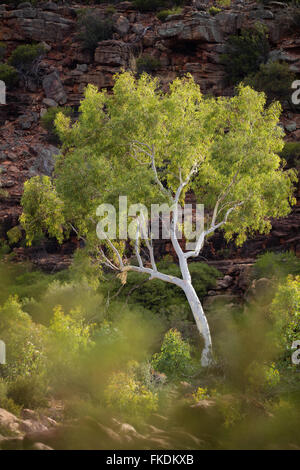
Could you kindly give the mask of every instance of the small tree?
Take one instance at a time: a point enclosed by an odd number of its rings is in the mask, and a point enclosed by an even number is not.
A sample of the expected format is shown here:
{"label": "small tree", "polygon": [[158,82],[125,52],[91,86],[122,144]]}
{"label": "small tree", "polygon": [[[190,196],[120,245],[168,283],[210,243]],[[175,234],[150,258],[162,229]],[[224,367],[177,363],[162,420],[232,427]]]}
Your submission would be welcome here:
{"label": "small tree", "polygon": [[[49,230],[61,240],[61,226],[72,228],[86,240],[90,256],[119,273],[121,281],[125,283],[128,270],[149,275],[149,279],[159,279],[176,285],[183,290],[193,313],[198,328],[204,340],[201,365],[206,366],[211,362],[212,343],[208,323],[197,294],[192,284],[188,262],[199,255],[206,238],[218,229],[223,229],[227,240],[235,238],[238,245],[243,243],[248,235],[255,232],[266,233],[271,229],[270,217],[280,217],[288,214],[293,203],[293,182],[297,179],[294,170],[283,171],[278,153],[283,149],[283,132],[279,125],[280,103],[275,103],[265,109],[265,95],[241,85],[233,98],[203,99],[199,87],[190,76],[174,80],[167,95],[160,92],[158,80],[143,74],[137,81],[131,73],[123,73],[116,78],[113,94],[98,90],[92,85],[88,86],[80,108],[81,114],[77,123],[72,126],[69,118],[60,113],[55,122],[64,147],[57,161],[53,185],[39,182],[39,178],[33,178],[25,184],[22,221],[30,243],[34,236],[34,219],[38,230]],[[129,203],[142,203],[148,208],[151,203],[166,202],[172,205],[170,238],[179,261],[181,277],[170,275],[158,270],[155,260],[151,234],[141,215],[136,215],[135,234],[133,242],[137,263],[133,264],[126,256],[125,240],[98,239],[96,235],[96,210],[100,203],[117,203],[120,194],[127,194]],[[194,250],[184,251],[180,244],[177,235],[179,215],[187,190],[193,190],[197,200],[205,205],[205,226],[197,238]],[[50,206],[57,212],[57,199],[62,200],[61,207],[62,221],[52,220]],[[45,205],[45,216],[33,196],[38,190],[40,204]],[[148,252],[147,266],[141,254],[141,243]]]}

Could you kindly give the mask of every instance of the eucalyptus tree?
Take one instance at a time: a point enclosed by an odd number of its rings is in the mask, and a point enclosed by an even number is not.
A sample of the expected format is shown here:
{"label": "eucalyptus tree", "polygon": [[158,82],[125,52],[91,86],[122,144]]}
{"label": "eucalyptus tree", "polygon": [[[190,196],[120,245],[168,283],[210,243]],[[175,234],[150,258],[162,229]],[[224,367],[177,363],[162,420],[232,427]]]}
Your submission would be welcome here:
{"label": "eucalyptus tree", "polygon": [[[63,146],[57,158],[54,179],[36,177],[26,182],[24,190],[22,223],[27,233],[28,244],[37,235],[46,231],[61,241],[71,227],[86,241],[91,256],[118,273],[122,281],[126,283],[126,272],[133,271],[149,275],[149,280],[157,279],[174,284],[183,290],[194,316],[198,329],[204,340],[201,362],[206,367],[212,360],[212,344],[209,326],[200,301],[193,286],[189,269],[189,261],[198,256],[207,238],[218,229],[222,229],[227,240],[234,239],[239,246],[254,232],[267,233],[271,227],[270,218],[286,216],[294,202],[293,187],[296,177],[294,170],[286,170],[278,154],[283,149],[283,131],[278,124],[281,110],[279,103],[273,103],[267,108],[264,93],[259,93],[248,87],[239,86],[234,97],[217,99],[203,96],[191,76],[175,79],[170,85],[168,94],[161,91],[158,80],[145,74],[137,79],[129,72],[117,75],[112,94],[104,90],[99,92],[92,84],[87,87],[80,109],[79,120],[72,125],[69,118],[60,113],[55,121]],[[126,257],[125,240],[111,240],[108,236],[100,241],[96,234],[96,211],[100,203],[116,204],[120,195],[126,195],[129,203],[143,203],[148,209],[151,203],[166,203],[172,206],[170,238],[179,262],[181,277],[174,277],[159,271],[155,261],[152,236],[140,214],[136,218],[134,247],[136,255],[136,263]],[[184,203],[187,191],[193,191],[198,202],[205,206],[205,223],[192,250],[184,250],[177,237],[180,222],[179,212]],[[148,253],[145,261],[144,251]]]}

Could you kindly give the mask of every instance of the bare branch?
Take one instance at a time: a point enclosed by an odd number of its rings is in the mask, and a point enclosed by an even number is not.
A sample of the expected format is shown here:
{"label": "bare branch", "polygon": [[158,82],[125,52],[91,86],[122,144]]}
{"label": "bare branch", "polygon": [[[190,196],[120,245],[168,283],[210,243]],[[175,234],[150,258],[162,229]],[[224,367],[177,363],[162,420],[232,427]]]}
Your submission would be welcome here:
{"label": "bare branch", "polygon": [[139,243],[140,233],[140,224],[138,219],[137,222],[137,228],[136,235],[135,246],[135,250],[138,262],[140,267],[143,268],[143,264],[142,259],[140,255]]}
{"label": "bare branch", "polygon": [[157,268],[155,260],[153,247],[152,242],[150,244],[149,238],[150,240],[149,227],[147,229],[148,233],[145,233],[146,225],[143,212],[142,214],[141,212],[142,224],[142,234],[145,240],[146,245],[148,249],[150,257],[150,261],[153,269],[155,271],[157,271]]}
{"label": "bare branch", "polygon": [[236,172],[227,188],[221,194],[218,199],[215,206],[212,219],[211,226],[213,227],[215,224],[218,216],[221,211],[222,210],[218,211],[220,203],[226,198],[230,191],[231,187],[235,184],[236,180],[237,177],[240,170],[239,168]]}
{"label": "bare branch", "polygon": [[228,209],[223,220],[219,223],[212,226],[207,230],[202,232],[197,242],[196,248],[194,251],[186,252],[184,255],[187,260],[190,257],[195,257],[199,255],[199,253],[203,246],[204,242],[206,236],[212,233],[226,223],[231,212],[237,208],[238,207],[244,204],[244,201],[243,201],[236,204],[232,207]]}

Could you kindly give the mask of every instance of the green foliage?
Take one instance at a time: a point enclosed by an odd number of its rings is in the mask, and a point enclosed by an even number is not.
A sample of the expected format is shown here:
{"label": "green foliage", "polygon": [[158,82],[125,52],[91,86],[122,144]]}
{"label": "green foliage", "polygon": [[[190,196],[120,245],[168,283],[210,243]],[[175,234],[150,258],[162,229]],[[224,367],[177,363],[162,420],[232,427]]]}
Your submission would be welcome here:
{"label": "green foliage", "polygon": [[221,9],[214,6],[210,7],[208,11],[210,14],[210,15],[214,16],[221,12],[222,11]]}
{"label": "green foliage", "polygon": [[22,237],[22,232],[20,226],[16,226],[12,228],[7,232],[9,243],[11,245],[18,243]]}
{"label": "green foliage", "polygon": [[4,59],[6,51],[6,44],[2,42],[0,42],[0,62]]}
{"label": "green foliage", "polygon": [[161,64],[159,60],[153,56],[144,54],[136,60],[136,65],[137,73],[140,74],[144,72],[149,73],[156,71],[161,67]]}
{"label": "green foliage", "polygon": [[162,20],[160,21],[164,21],[166,20],[168,16],[172,15],[176,15],[181,14],[182,10],[181,6],[176,8],[163,10],[158,11],[157,15],[156,15],[158,19]]}
{"label": "green foliage", "polygon": [[157,410],[158,404],[158,398],[157,394],[148,389],[144,384],[135,377],[134,371],[129,366],[129,370],[117,372],[112,375],[105,390],[105,396],[107,405],[115,410],[128,417],[137,416],[147,416]]}
{"label": "green foliage", "polygon": [[226,51],[222,58],[228,78],[228,81],[233,84],[237,84],[247,76],[251,74],[256,73],[259,69],[260,64],[266,63],[269,51],[269,44],[267,35],[265,30],[261,25],[257,25],[254,29],[245,30],[244,29],[240,35],[230,36],[226,44]]}
{"label": "green foliage", "polygon": [[25,408],[38,408],[47,406],[48,401],[47,398],[47,387],[44,378],[38,375],[32,375],[30,376],[19,376],[9,385],[8,390],[8,396],[10,400],[14,403]]}
{"label": "green foliage", "polygon": [[41,123],[43,127],[43,128],[47,130],[51,138],[59,141],[58,135],[55,126],[55,120],[58,114],[58,113],[62,113],[66,116],[71,117],[72,115],[72,108],[68,106],[64,107],[50,107],[43,115],[41,119]]}
{"label": "green foliage", "polygon": [[272,278],[277,280],[281,280],[285,278],[290,274],[295,275],[300,275],[300,261],[293,252],[286,252],[280,253],[268,252],[259,256],[256,261],[253,268],[253,274],[256,279],[265,278]]}
{"label": "green foliage", "polygon": [[43,363],[44,359],[43,354],[44,331],[42,327],[33,323],[29,315],[23,311],[20,302],[15,298],[11,296],[0,309],[0,337],[5,342],[7,349],[7,364],[2,366],[2,371],[5,377],[13,379],[20,375],[24,376],[37,373],[43,369]]}
{"label": "green foliage", "polygon": [[37,301],[44,296],[50,284],[59,280],[63,282],[67,276],[67,271],[62,271],[51,275],[33,269],[30,265],[17,263],[0,262],[0,269],[1,288],[0,301],[1,304],[7,300],[11,296],[17,296],[23,303],[23,307],[26,299],[33,299]]}
{"label": "green foliage", "polygon": [[164,373],[170,378],[177,379],[189,374],[192,369],[192,361],[189,344],[182,339],[180,332],[174,329],[170,329],[165,335],[161,348],[161,352],[154,354],[152,361],[152,365],[155,370],[159,372]]}
{"label": "green foliage", "polygon": [[27,44],[25,45],[21,45],[16,48],[12,53],[8,61],[8,63],[21,73],[23,74],[27,74],[32,72],[35,73],[34,68],[35,64],[42,58],[45,53],[45,47],[41,44]]}
{"label": "green foliage", "polygon": [[255,390],[261,391],[261,389],[265,389],[271,388],[277,385],[280,381],[280,374],[274,363],[267,365],[257,361],[253,361],[248,367],[246,371],[246,375],[248,379],[250,387]]}
{"label": "green foliage", "polygon": [[266,64],[261,64],[258,72],[255,73],[245,78],[244,83],[251,86],[256,90],[265,92],[270,101],[275,100],[284,101],[289,100],[290,96],[291,85],[295,79],[295,74],[290,71],[288,63],[273,62],[269,62]]}
{"label": "green foliage", "polygon": [[300,142],[286,142],[284,147],[280,155],[289,165],[293,165],[298,166],[300,162]]}
{"label": "green foliage", "polygon": [[230,7],[231,3],[231,0],[217,0],[217,4],[221,7],[225,8]]}
{"label": "green foliage", "polygon": [[[18,417],[20,414],[21,410],[21,406],[17,405],[10,397],[9,399],[7,395],[8,389],[8,384],[2,379],[0,379],[0,408],[2,408],[8,411]],[[0,432],[2,435],[1,430],[0,428]]]}
{"label": "green foliage", "polygon": [[17,84],[18,82],[18,74],[17,70],[13,67],[9,65],[5,64],[0,64],[0,80],[4,82],[7,87],[7,88],[11,88]]}
{"label": "green foliage", "polygon": [[205,400],[210,398],[210,395],[207,388],[198,387],[197,389],[192,395],[193,400],[197,403],[202,400]]}
{"label": "green foliage", "polygon": [[26,232],[26,238],[29,246],[36,236],[41,237],[46,230],[49,234],[49,235],[55,237],[62,243],[63,237],[63,229],[62,227],[64,222],[63,209],[63,204],[59,198],[54,187],[53,186],[49,177],[43,176],[36,176],[25,182],[24,187],[24,191],[22,199],[23,209],[23,213],[20,219],[21,224]]}
{"label": "green foliage", "polygon": [[100,18],[96,15],[94,11],[90,11],[86,11],[80,16],[78,25],[80,31],[78,35],[78,39],[82,42],[84,48],[88,49],[89,51],[94,52],[97,46],[98,42],[105,40],[111,39],[113,32],[113,23],[110,17],[104,20]]}
{"label": "green foliage", "polygon": [[276,337],[283,354],[286,355],[288,360],[290,361],[291,353],[291,349],[293,341],[300,340],[300,276],[293,277],[289,275],[285,282],[279,286],[271,306],[272,314],[275,322],[276,332],[277,333]]}

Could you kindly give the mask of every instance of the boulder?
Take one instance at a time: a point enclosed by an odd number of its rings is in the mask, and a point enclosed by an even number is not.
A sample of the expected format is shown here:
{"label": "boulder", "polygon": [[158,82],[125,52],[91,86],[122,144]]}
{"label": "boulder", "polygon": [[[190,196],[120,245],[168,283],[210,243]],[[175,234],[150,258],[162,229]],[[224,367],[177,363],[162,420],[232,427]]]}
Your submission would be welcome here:
{"label": "boulder", "polygon": [[289,123],[285,124],[285,128],[288,132],[292,132],[296,130],[297,129],[297,125],[295,121],[290,121]]}
{"label": "boulder", "polygon": [[95,54],[95,62],[103,65],[118,66],[125,66],[128,64],[130,55],[129,50],[127,44],[121,41],[113,40],[107,40],[99,43],[96,49]]}
{"label": "boulder", "polygon": [[47,98],[49,98],[55,101],[60,104],[65,104],[67,100],[67,97],[61,81],[59,75],[57,71],[54,71],[46,76],[43,80],[42,84]]}
{"label": "boulder", "polygon": [[127,18],[121,15],[119,17],[114,25],[114,28],[117,33],[122,37],[125,36],[128,32],[130,28],[130,24]]}
{"label": "boulder", "polygon": [[217,43],[223,41],[223,35],[219,23],[216,19],[205,13],[198,12],[190,19],[179,21],[171,21],[164,24],[158,29],[159,36],[163,39],[175,39],[178,41],[199,41]]}
{"label": "boulder", "polygon": [[271,10],[259,9],[259,10],[251,11],[249,17],[252,19],[274,19],[274,15]]}
{"label": "boulder", "polygon": [[222,33],[231,34],[235,34],[237,31],[238,15],[232,12],[224,11],[221,12],[215,16],[215,18],[218,23],[219,27],[222,32]]}
{"label": "boulder", "polygon": [[42,103],[48,107],[57,107],[58,105],[58,103],[54,100],[50,98],[46,98],[44,99],[43,99]]}
{"label": "boulder", "polygon": [[53,448],[51,448],[51,447],[39,442],[33,444],[30,450],[40,450],[38,451],[45,450],[53,450]]}
{"label": "boulder", "polygon": [[52,145],[46,147],[40,144],[32,146],[30,150],[37,155],[33,165],[29,168],[29,174],[32,176],[43,174],[44,175],[51,176],[54,169],[54,155],[59,154],[59,149]]}
{"label": "boulder", "polygon": [[20,434],[20,428],[21,420],[16,417],[16,416],[4,409],[0,408],[0,427],[6,429],[11,432],[16,434]]}

